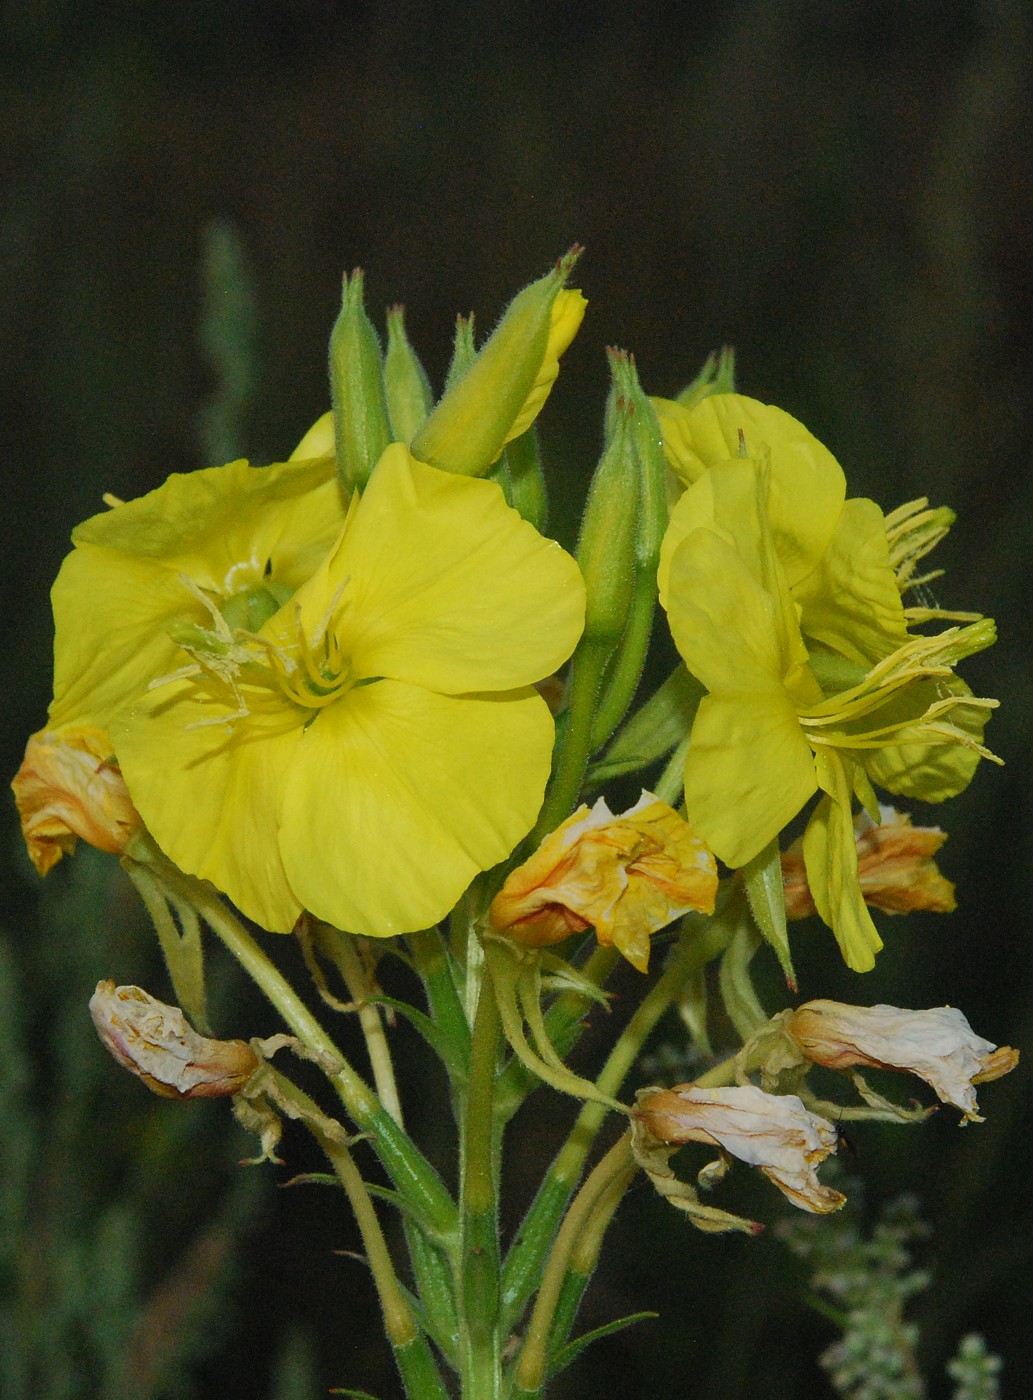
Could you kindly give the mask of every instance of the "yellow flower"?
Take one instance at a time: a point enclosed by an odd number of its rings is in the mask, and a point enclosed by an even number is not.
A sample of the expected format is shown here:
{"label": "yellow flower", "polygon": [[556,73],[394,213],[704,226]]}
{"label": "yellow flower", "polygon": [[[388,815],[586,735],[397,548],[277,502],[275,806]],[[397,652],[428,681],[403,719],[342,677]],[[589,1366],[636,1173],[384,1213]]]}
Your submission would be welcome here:
{"label": "yellow flower", "polygon": [[510,874],[490,908],[492,926],[527,947],[549,946],[593,925],[600,945],[615,946],[639,971],[647,971],[650,935],[690,910],[712,912],[717,886],[716,864],[709,849],[672,809],[645,791],[634,807],[615,817],[601,797],[591,810],[584,805],[550,834],[526,862]]}
{"label": "yellow flower", "polygon": [[44,875],[66,854],[71,854],[79,838],[106,852],[120,854],[141,824],[114,758],[111,742],[104,731],[88,726],[69,725],[38,732],[29,739],[22,764],[12,783],[27,850],[38,873]]}
{"label": "yellow flower", "polygon": [[116,986],[112,980],[100,981],[88,1006],[98,1035],[113,1057],[158,1095],[183,1099],[225,1097],[235,1095],[261,1063],[258,1056],[248,1044],[239,1040],[221,1041],[202,1036],[190,1026],[180,1008],[162,1003],[136,986]]}
{"label": "yellow flower", "polygon": [[[289,931],[302,909],[355,932],[382,937],[431,925],[446,913],[475,874],[506,857],[536,819],[550,765],[553,719],[532,684],[554,670],[572,650],[583,623],[584,589],[574,561],[506,507],[498,486],[435,471],[393,444],[382,457],[330,548],[288,587],[286,562],[266,572],[269,542],[234,541],[240,574],[224,579],[226,540],[199,527],[186,560],[173,543],[181,518],[167,526],[173,566],[143,554],[153,539],[144,522],[167,519],[162,487],[120,532],[120,552],[80,548],[78,612],[63,589],[57,647],[76,625],[94,634],[73,644],[109,655],[121,647],[122,614],[127,613],[149,658],[145,677],[119,656],[122,687],[111,730],[126,782],[156,842],[181,869],[213,882],[265,929]],[[235,513],[232,480],[225,501],[209,502],[211,482],[201,482],[206,507],[220,525]],[[187,480],[181,478],[176,503],[192,522]],[[169,662],[169,617],[178,654]],[[144,642],[153,628],[163,635],[161,645]]]}
{"label": "yellow flower", "polygon": [[671,1146],[694,1142],[712,1145],[755,1167],[768,1177],[788,1199],[803,1210],[824,1214],[842,1207],[846,1197],[819,1181],[815,1169],[836,1149],[838,1138],[833,1125],[807,1109],[796,1095],[771,1095],[752,1085],[711,1089],[685,1083],[667,1090],[652,1088],[639,1091],[636,1116],[651,1140]]}
{"label": "yellow flower", "polygon": [[917,1012],[887,1005],[858,1007],[827,1000],[816,1000],[803,1004],[787,1016],[786,1029],[808,1062],[838,1070],[861,1066],[910,1072],[930,1084],[941,1101],[959,1108],[967,1120],[979,1121],[974,1085],[1002,1077],[1017,1065],[1020,1053],[1010,1047],[998,1047],[974,1033],[961,1010],[947,1006]]}
{"label": "yellow flower", "polygon": [[[852,811],[855,796],[870,811],[878,810],[871,783],[929,801],[941,800],[966,786],[980,756],[990,756],[981,741],[985,713],[995,702],[975,699],[951,669],[960,660],[994,641],[993,623],[984,620],[931,637],[908,634],[881,513],[870,501],[843,501],[842,471],[827,452],[787,415],[732,395],[704,399],[691,413],[709,415],[707,467],[675,508],[661,554],[660,593],[676,644],[689,669],[708,690],[695,720],[684,774],[688,816],[719,857],[734,867],[746,864],[772,840],[817,790],[823,793],[803,839],[808,875],[818,912],[834,930],[850,967],[867,971],[881,944],[859,891]],[[740,457],[720,463],[711,458],[728,443],[739,420]]]}
{"label": "yellow flower", "polygon": [[[953,884],[942,875],[932,857],[948,838],[940,828],[913,826],[909,815],[881,805],[877,824],[864,810],[854,818],[859,887],[866,904],[891,915],[915,911],[952,912],[956,906]],[[815,914],[816,907],[808,885],[802,840],[798,840],[781,856],[787,918],[798,919]]]}

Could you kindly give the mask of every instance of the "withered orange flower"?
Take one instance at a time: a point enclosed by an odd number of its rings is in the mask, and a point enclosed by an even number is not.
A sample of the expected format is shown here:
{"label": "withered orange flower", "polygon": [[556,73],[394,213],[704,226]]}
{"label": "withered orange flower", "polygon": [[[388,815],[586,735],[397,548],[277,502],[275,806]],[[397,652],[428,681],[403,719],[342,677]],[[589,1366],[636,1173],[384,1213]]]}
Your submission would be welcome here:
{"label": "withered orange flower", "polygon": [[[863,811],[855,821],[859,884],[865,903],[886,913],[896,914],[922,910],[946,913],[956,908],[953,884],[942,875],[933,858],[948,837],[940,828],[913,826],[909,815],[888,806],[880,806],[880,820],[877,824]],[[797,840],[782,856],[782,869],[787,918],[800,919],[816,913],[816,907],[807,881],[802,840]]]}
{"label": "withered orange flower", "polygon": [[712,912],[717,888],[716,862],[711,851],[674,810],[645,791],[634,807],[615,817],[601,797],[590,811],[585,804],[551,833],[525,863],[512,872],[489,908],[492,927],[528,947],[550,946],[593,925],[600,944],[614,946],[640,971],[647,971],[650,936],[689,910]]}
{"label": "withered orange flower", "polygon": [[80,838],[103,851],[119,854],[142,825],[114,758],[111,742],[104,730],[89,726],[69,725],[37,732],[29,739],[21,767],[11,783],[29,855],[38,873],[44,875],[66,854],[71,854]]}

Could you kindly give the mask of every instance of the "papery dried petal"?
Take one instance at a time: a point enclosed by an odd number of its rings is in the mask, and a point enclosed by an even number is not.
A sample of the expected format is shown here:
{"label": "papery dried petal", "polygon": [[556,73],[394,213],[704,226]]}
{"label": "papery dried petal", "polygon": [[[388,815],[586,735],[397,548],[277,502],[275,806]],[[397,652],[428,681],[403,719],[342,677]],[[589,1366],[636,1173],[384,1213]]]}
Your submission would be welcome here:
{"label": "papery dried petal", "polygon": [[[922,910],[947,913],[956,908],[953,884],[942,875],[933,858],[948,837],[939,827],[913,827],[910,815],[882,804],[879,823],[874,823],[864,811],[854,820],[859,882],[865,903],[886,913],[895,914]],[[816,912],[815,902],[808,885],[801,839],[793,843],[781,858],[787,918],[802,919]]]}
{"label": "papery dried petal", "polygon": [[974,1033],[961,1010],[947,1006],[917,1011],[886,1005],[857,1007],[829,1000],[814,1000],[799,1007],[787,1017],[786,1028],[808,1061],[839,1071],[859,1066],[911,1072],[929,1084],[942,1102],[958,1107],[968,1120],[980,1121],[974,1085],[1001,1077],[1016,1066],[1020,1053],[1010,1047],[998,1047]]}
{"label": "papery dried petal", "polygon": [[100,1039],[117,1061],[159,1095],[184,1099],[234,1096],[260,1064],[259,1057],[247,1042],[203,1037],[190,1026],[180,1008],[162,1003],[137,986],[118,986],[109,979],[99,983],[88,1006]]}
{"label": "papery dried petal", "polygon": [[771,1095],[752,1085],[710,1089],[686,1083],[667,1090],[649,1088],[639,1093],[637,1114],[657,1141],[672,1145],[694,1142],[710,1143],[763,1172],[797,1207],[816,1213],[828,1213],[844,1205],[845,1196],[821,1183],[816,1176],[817,1166],[836,1150],[838,1136],[834,1125],[806,1109],[797,1095]]}

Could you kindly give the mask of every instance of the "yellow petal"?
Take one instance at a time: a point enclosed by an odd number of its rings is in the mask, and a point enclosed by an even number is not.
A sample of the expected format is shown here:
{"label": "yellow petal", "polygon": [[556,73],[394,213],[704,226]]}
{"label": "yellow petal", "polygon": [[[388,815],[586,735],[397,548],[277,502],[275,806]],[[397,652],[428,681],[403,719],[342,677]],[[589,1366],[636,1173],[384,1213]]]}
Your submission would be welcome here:
{"label": "yellow petal", "polygon": [[724,862],[735,868],[748,863],[796,814],[816,789],[813,756],[794,709],[783,691],[770,693],[704,697],[697,713],[685,766],[685,803],[688,820]]}
{"label": "yellow petal", "polygon": [[[803,425],[781,410],[737,394],[714,394],[702,400],[678,419],[685,434],[691,436],[693,469],[685,479],[693,483],[672,512],[668,553],[676,549],[683,534],[706,525],[734,534],[742,530],[742,490],[753,491],[750,482],[743,488],[741,458],[761,458],[767,451],[771,465],[767,507],[774,545],[791,588],[814,568],[833,533],[845,496],[845,477],[834,457]],[[712,470],[721,466],[719,479],[708,481]]]}
{"label": "yellow petal", "polygon": [[175,474],[159,489],[84,522],[73,534],[76,547],[63,563],[52,593],[56,629],[54,697],[50,715],[52,725],[78,721],[108,728],[119,707],[145,692],[150,682],[179,668],[188,658],[167,636],[169,628],[183,623],[211,626],[210,615],[188,583],[210,595],[215,606],[242,588],[269,578],[291,590],[310,574],[340,532],[344,513],[332,461],[285,464],[259,469],[240,462],[187,474]]}
{"label": "yellow petal", "polygon": [[849,658],[866,665],[882,659],[903,643],[907,630],[902,601],[890,562],[884,515],[873,501],[852,497],[844,506],[831,540],[817,567],[794,590],[794,598],[801,609],[801,627],[805,634]]}
{"label": "yellow petal", "polygon": [[858,972],[870,971],[875,966],[875,956],[883,945],[864,900],[859,880],[850,788],[842,759],[820,752],[816,757],[815,766],[820,785],[827,794],[812,813],[803,837],[803,849],[808,881],[819,915],[833,931],[847,966]]}
{"label": "yellow petal", "polygon": [[764,692],[782,688],[784,665],[776,624],[776,610],[770,595],[758,584],[733,546],[710,530],[697,530],[684,539],[670,560],[666,596],[662,596],[674,641],[689,669],[710,691]]}
{"label": "yellow petal", "polygon": [[540,806],[550,765],[554,725],[547,707],[534,690],[520,691],[494,698],[443,696],[388,680],[353,689],[343,701],[324,710],[304,732],[286,778],[281,811],[281,852],[291,885],[300,901],[319,917],[358,934],[381,937],[428,927],[445,916],[475,875],[505,858],[533,825]]}
{"label": "yellow petal", "polygon": [[554,542],[545,539],[507,505],[497,484],[441,472],[413,459],[402,444],[394,444],[383,453],[323,580],[316,579],[296,596],[306,629],[320,622],[337,588],[342,587],[342,606],[334,632],[357,677],[388,676],[446,693],[510,689],[537,681],[557,670],[573,650],[584,623],[584,585],[574,560]]}
{"label": "yellow petal", "polygon": [[301,911],[301,903],[290,889],[279,853],[278,823],[281,794],[300,741],[305,713],[288,705],[226,723],[231,705],[214,703],[188,681],[180,681],[151,692],[116,724],[113,736],[126,782],[153,837],[168,857],[185,872],[209,880],[250,918],[270,932],[290,932]]}
{"label": "yellow petal", "polygon": [[[958,742],[935,742],[917,725],[903,729],[892,744],[865,751],[862,756],[865,768],[873,781],[892,793],[929,802],[938,802],[958,794],[967,787],[980,760],[979,752]],[[875,718],[880,722],[896,722],[912,713],[918,721],[929,707],[951,696],[969,696],[972,690],[960,678],[953,676],[945,679],[915,681],[906,687],[901,695],[879,710]],[[974,742],[980,743],[988,716],[985,710],[960,706],[945,718],[954,729]]]}
{"label": "yellow petal", "polygon": [[290,456],[290,461],[305,460],[320,458],[333,458],[336,450],[332,410],[319,417],[304,435]]}

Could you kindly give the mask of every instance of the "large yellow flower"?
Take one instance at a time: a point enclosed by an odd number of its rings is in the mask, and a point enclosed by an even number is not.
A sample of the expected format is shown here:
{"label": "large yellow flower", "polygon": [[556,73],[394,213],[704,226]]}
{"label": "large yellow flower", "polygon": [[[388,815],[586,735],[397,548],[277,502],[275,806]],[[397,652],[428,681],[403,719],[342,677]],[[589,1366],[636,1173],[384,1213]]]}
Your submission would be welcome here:
{"label": "large yellow flower", "polygon": [[[828,452],[787,415],[737,396],[712,396],[690,412],[703,418],[701,472],[675,508],[661,557],[660,592],[676,643],[689,668],[710,692],[700,705],[686,762],[685,794],[689,819],[726,863],[739,867],[756,856],[819,789],[823,794],[803,839],[808,876],[818,910],[835,931],[850,967],[868,969],[881,945],[858,888],[852,812],[855,796],[872,812],[878,809],[870,783],[935,802],[964,788],[982,754],[982,728],[989,702],[975,700],[951,670],[958,660],[993,642],[993,623],[981,621],[931,637],[910,635],[890,558],[884,516],[872,502],[844,499],[843,474]],[[722,462],[713,459],[737,441],[740,455]]]}
{"label": "large yellow flower", "polygon": [[[62,585],[57,648],[90,610],[93,648],[119,656],[125,686],[108,725],[129,791],[158,844],[185,871],[209,879],[268,930],[289,931],[302,908],[352,931],[380,937],[425,926],[443,917],[475,874],[507,856],[535,820],[550,767],[553,726],[547,707],[531,686],[569,656],[583,625],[584,588],[573,560],[508,509],[497,486],[438,471],[414,460],[402,445],[390,446],[342,523],[324,502],[337,539],[298,578],[263,568],[262,551],[237,543],[241,577],[225,575],[222,535],[196,540],[186,559],[170,543],[158,566],[144,553],[151,538],[143,522],[126,522],[117,552],[79,544],[77,610]],[[127,614],[139,633],[171,631],[178,655],[168,664],[169,636],[151,644],[145,681],[120,653],[119,614]],[[150,524],[167,517],[168,502],[150,498]],[[179,505],[191,517],[183,477]],[[114,532],[119,509],[103,522]],[[169,627],[175,599],[181,619]],[[222,517],[234,514],[229,496]]]}

